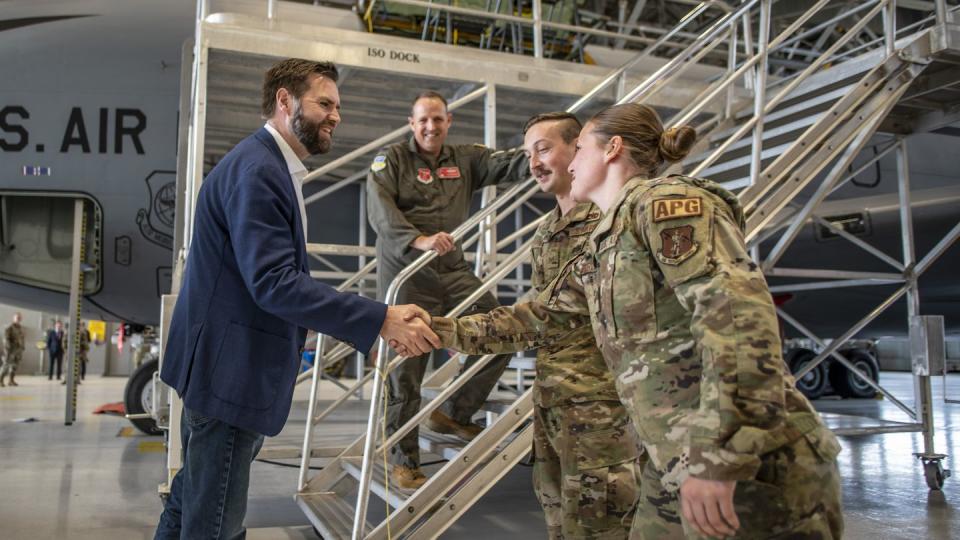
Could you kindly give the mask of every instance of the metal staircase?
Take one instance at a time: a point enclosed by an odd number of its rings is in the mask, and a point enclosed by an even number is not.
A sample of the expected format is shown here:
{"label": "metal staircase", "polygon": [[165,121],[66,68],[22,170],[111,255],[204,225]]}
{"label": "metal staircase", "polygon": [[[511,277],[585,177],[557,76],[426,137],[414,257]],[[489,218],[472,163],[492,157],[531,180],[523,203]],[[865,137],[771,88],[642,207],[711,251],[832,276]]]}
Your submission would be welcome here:
{"label": "metal staircase", "polygon": [[[627,72],[684,31],[684,26],[714,3],[704,2],[630,62],[606,76],[568,109],[575,112],[599,104],[612,92],[620,102],[658,103],[704,57],[726,51],[727,71],[697,86],[695,99],[686,99],[667,124],[696,124],[702,137],[695,153],[673,169],[719,181],[738,192],[748,213],[747,239],[768,276],[792,276],[855,281],[877,278],[827,270],[798,272],[776,267],[778,260],[819,205],[849,178],[848,168],[877,133],[895,133],[912,100],[927,99],[940,88],[931,82],[925,90],[915,87],[929,73],[931,81],[959,81],[960,29],[953,25],[953,10],[940,0],[935,15],[912,25],[897,29],[895,0],[873,0],[836,14],[828,22],[846,23],[847,32],[830,41],[826,49],[788,76],[768,82],[769,58],[793,47],[833,2],[820,0],[794,18],[777,36],[769,36],[773,0],[746,0],[721,16],[629,92]],[[416,426],[493,357],[484,357],[458,378],[456,357],[427,376],[422,388],[426,406],[398,432],[387,438],[383,424],[385,376],[404,359],[390,356],[385,343],[380,343],[375,369],[357,375],[357,381],[322,411],[318,397],[323,365],[351,354],[345,345],[328,346],[321,335],[315,368],[303,374],[298,382],[311,381],[303,446],[277,455],[302,459],[295,500],[324,538],[434,538],[444,531],[530,450],[532,399],[529,389],[512,402],[488,402],[491,423],[469,444],[421,430],[420,449],[448,460],[418,491],[403,494],[390,486],[386,450]],[[530,181],[487,199],[485,206],[452,234],[466,246],[478,245],[477,258],[486,261],[483,287],[448,315],[455,315],[486,291],[495,290],[528,258],[529,236],[540,220],[519,225],[511,236],[496,240],[495,224],[509,217],[539,191]],[[366,433],[342,448],[316,447],[321,422],[373,383]],[[911,315],[917,315],[917,277],[960,236],[960,224],[923,259],[913,255],[912,235],[904,233],[904,263],[893,261],[902,286],[880,309],[907,295],[911,300]],[[940,466],[932,445],[932,417],[929,411],[929,377],[918,376],[916,411],[876,386],[915,421],[901,428],[925,434],[924,463]],[[386,143],[407,133],[402,127],[342,155],[311,173],[312,180],[365,157]],[[482,98],[495,119],[497,85],[489,83],[464,93],[450,108],[462,107]],[[377,261],[361,258],[360,268],[339,285],[340,290],[352,290],[372,275]],[[831,355],[853,370],[835,348],[866,325],[867,317],[805,367],[808,371]],[[392,300],[405,280],[437,255],[430,251],[404,270],[391,285],[387,300]],[[883,18],[883,37],[849,51],[858,33]],[[367,510],[371,492],[386,504],[386,516],[381,520]],[[335,190],[361,179],[365,164],[326,190]],[[909,228],[909,179],[901,179],[901,195],[905,200],[905,231]],[[311,459],[337,454],[315,475],[311,470]],[[486,140],[495,142],[496,121],[485,115]],[[800,323],[781,310],[784,320],[815,339]],[[202,156],[203,138],[193,138],[194,155]],[[938,120],[932,114],[913,126],[933,125]],[[328,254],[337,248],[314,246],[315,254]],[[268,29],[257,28],[261,39],[269,44]],[[199,172],[203,168],[194,160],[186,170]],[[897,139],[897,151],[905,154],[903,139]],[[192,126],[192,133],[203,132],[203,123]],[[198,189],[198,172],[188,194]]]}
{"label": "metal staircase", "polygon": [[[664,87],[688,64],[724,40],[735,39],[738,17],[759,8],[760,51],[703,91],[702,99],[676,114],[669,123],[684,124],[700,118],[711,100],[725,98],[733,83],[754,70],[755,84],[769,91],[756,93],[755,100],[735,114],[707,118],[701,151],[681,166],[691,175],[716,179],[739,193],[748,214],[747,239],[754,246],[763,231],[786,219],[782,211],[813,185],[820,186],[806,199],[805,208],[815,207],[826,197],[907,92],[920,73],[952,52],[934,52],[935,29],[921,30],[895,42],[894,1],[865,2],[849,30],[806,68],[773,88],[765,85],[766,56],[786,41],[829,2],[820,0],[777,37],[767,37],[771,1],[746,2],[728,19],[723,19],[702,42],[696,43],[623,99],[640,101]],[[441,532],[491,485],[489,479],[516,463],[529,445],[530,426],[523,427],[533,407],[526,393],[472,443],[461,449],[446,440],[441,447],[427,435],[421,437],[422,448],[451,460],[421,488],[407,498],[388,488],[388,470],[379,460],[396,440],[424,418],[470,375],[470,370],[445,389],[397,434],[378,443],[376,428],[383,413],[380,409],[383,376],[391,367],[385,364],[377,368],[367,435],[362,437],[302,488],[295,498],[324,537],[380,538],[392,535],[431,539]],[[823,69],[850,39],[877,17],[884,17],[888,38],[881,48]],[[371,492],[387,502],[392,510],[381,524],[366,524],[367,496]],[[805,216],[793,221],[783,239],[764,260],[764,267],[772,272],[778,255]],[[520,258],[515,253],[487,278],[484,291],[512,270]],[[450,374],[440,370],[425,385],[425,389],[443,382]],[[393,292],[419,267],[416,263],[391,286]],[[352,507],[344,497],[356,493],[358,503]],[[931,446],[923,457],[936,460]],[[917,429],[930,429],[921,421]],[[517,444],[523,445],[519,452],[512,451]],[[381,343],[380,355],[387,351]]]}

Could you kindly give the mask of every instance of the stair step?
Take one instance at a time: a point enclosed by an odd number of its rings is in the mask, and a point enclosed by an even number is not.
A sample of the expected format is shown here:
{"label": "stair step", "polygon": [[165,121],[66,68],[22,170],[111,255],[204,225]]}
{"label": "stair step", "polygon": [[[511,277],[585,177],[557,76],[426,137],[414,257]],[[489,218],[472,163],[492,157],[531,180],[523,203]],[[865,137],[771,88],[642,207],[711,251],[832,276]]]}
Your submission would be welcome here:
{"label": "stair step", "polygon": [[[264,445],[261,449],[257,456],[258,459],[299,459],[302,455],[302,446],[268,445]],[[340,455],[346,447],[340,446],[334,447],[317,447],[311,449],[311,458],[334,458]]]}
{"label": "stair step", "polygon": [[[393,487],[388,488],[384,481],[389,478],[383,463],[382,456],[378,456],[372,461],[373,469],[371,479],[370,490],[379,497],[395,508],[402,507],[405,503],[408,495],[402,492]],[[359,481],[361,477],[363,457],[348,457],[342,459],[342,466],[344,471]]]}
{"label": "stair step", "polygon": [[[763,136],[763,140],[767,141],[795,132],[801,131],[817,122],[823,116],[822,113],[810,115],[790,123],[782,125],[772,129],[764,129]],[[744,148],[751,147],[753,143],[752,135],[748,132],[745,136],[729,147],[720,158],[721,161],[725,155]],[[704,152],[684,161],[684,166],[687,167],[701,162],[712,154],[715,149],[711,148]]]}
{"label": "stair step", "polygon": [[801,83],[787,98],[788,100],[818,92],[836,82],[855,78],[859,79],[878,64],[883,58],[884,54],[881,49],[866,53],[859,57],[853,58],[820,70]]}
{"label": "stair step", "polygon": [[[749,167],[753,156],[749,155],[723,162],[717,163],[701,172],[698,176],[709,178],[716,175],[743,167]],[[791,146],[792,142],[764,149],[761,154],[761,160],[764,161],[770,159],[776,158]]]}
{"label": "stair step", "polygon": [[[343,540],[350,539],[352,535],[354,512],[353,506],[337,494],[333,492],[318,492],[314,493],[299,493],[295,495],[295,500],[314,526],[320,533],[325,540]],[[372,526],[368,522],[364,530],[371,530]]]}
{"label": "stair step", "polygon": [[439,456],[447,460],[451,460],[456,459],[456,457],[464,447],[466,443],[460,439],[453,436],[435,433],[427,429],[423,428],[419,430],[419,445],[422,450]]}
{"label": "stair step", "polygon": [[[778,109],[765,116],[765,124],[772,125],[778,120],[815,108],[815,107],[831,103],[845,96],[850,90],[852,86],[844,86],[790,106]],[[711,134],[710,138],[711,142],[721,142],[739,129],[739,125]],[[753,116],[752,108],[742,112],[736,116],[738,120],[746,121]]]}
{"label": "stair step", "polygon": [[[502,414],[509,409],[516,399],[491,398],[485,401],[481,408],[482,411],[498,414]],[[430,400],[435,399],[443,389],[438,387],[421,387],[421,396]]]}

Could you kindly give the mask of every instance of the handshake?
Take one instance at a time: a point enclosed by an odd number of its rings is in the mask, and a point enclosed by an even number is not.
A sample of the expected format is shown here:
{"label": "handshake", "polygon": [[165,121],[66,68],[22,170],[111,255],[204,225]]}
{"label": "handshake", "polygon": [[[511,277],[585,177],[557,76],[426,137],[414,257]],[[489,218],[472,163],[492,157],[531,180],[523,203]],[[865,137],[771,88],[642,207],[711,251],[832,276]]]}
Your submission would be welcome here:
{"label": "handshake", "polygon": [[380,334],[397,354],[409,357],[427,353],[442,346],[440,339],[431,329],[431,317],[425,310],[413,304],[388,306],[386,316]]}

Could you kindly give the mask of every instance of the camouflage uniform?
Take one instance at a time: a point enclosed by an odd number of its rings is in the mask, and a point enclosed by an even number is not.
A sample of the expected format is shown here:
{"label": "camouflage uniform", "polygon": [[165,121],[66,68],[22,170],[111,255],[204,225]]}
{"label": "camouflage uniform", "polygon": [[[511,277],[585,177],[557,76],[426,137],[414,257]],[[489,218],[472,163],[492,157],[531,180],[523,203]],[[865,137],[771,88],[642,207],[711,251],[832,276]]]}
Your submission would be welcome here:
{"label": "camouflage uniform", "polygon": [[[639,479],[642,469],[639,442],[625,409],[619,401],[611,372],[605,364],[589,326],[584,326],[568,338],[540,348],[537,355],[534,391],[534,487],[544,511],[550,538],[561,539],[587,538],[627,538],[639,494]],[[600,211],[591,203],[577,205],[562,217],[557,207],[537,230],[532,241],[532,293],[542,293],[570,258],[582,252],[592,232],[600,221]]]}
{"label": "camouflage uniform", "polygon": [[85,379],[86,370],[91,341],[89,331],[85,328],[80,328],[80,339],[78,351],[78,358],[80,370],[80,379],[83,380]]}
{"label": "camouflage uniform", "polygon": [[743,240],[744,217],[737,198],[712,182],[678,176],[651,180],[633,179],[628,183],[592,235],[587,255],[569,263],[550,289],[530,304],[496,310],[484,319],[435,320],[434,325],[444,342],[456,349],[462,340],[483,343],[488,349],[505,350],[549,343],[576,330],[588,315],[601,350],[617,378],[617,388],[649,456],[641,487],[642,495],[630,536],[637,538],[699,537],[680,518],[678,489],[687,477],[738,481],[734,501],[742,525],[736,538],[808,537],[813,538],[841,538],[843,528],[836,457],[840,446],[785,370],[774,307],[760,269],[749,259]]}
{"label": "camouflage uniform", "polygon": [[0,383],[9,375],[12,384],[15,376],[25,348],[25,339],[23,330],[21,325],[12,323],[5,329],[4,338],[5,354],[0,372]]}
{"label": "camouflage uniform", "polygon": [[[473,193],[478,189],[500,183],[521,181],[528,176],[526,158],[520,151],[496,152],[482,145],[444,145],[435,163],[419,152],[412,136],[408,142],[388,146],[378,154],[371,166],[367,181],[369,223],[377,234],[378,298],[383,299],[389,285],[399,272],[424,253],[410,246],[417,237],[452,231],[469,216]],[[398,304],[416,303],[434,315],[441,315],[452,309],[482,284],[464,260],[463,252],[458,243],[456,249],[432,261],[411,278],[401,290],[397,299]],[[421,402],[420,387],[430,354],[407,359],[388,376],[387,433],[393,433],[419,411]],[[440,410],[461,424],[468,424],[496,384],[509,362],[508,354],[493,359],[465,385],[442,405]],[[416,469],[419,465],[418,429],[414,429],[391,450],[392,462]],[[468,312],[485,312],[500,305],[490,293],[482,296]],[[464,370],[472,365],[478,357],[467,358]]]}

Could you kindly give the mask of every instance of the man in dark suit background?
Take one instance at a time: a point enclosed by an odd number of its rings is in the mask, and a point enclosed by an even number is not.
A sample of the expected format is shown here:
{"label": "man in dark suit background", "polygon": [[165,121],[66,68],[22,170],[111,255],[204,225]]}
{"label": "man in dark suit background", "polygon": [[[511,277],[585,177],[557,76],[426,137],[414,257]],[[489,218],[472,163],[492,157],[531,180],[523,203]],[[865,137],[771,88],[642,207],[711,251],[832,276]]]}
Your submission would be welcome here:
{"label": "man in dark suit background", "polygon": [[48,380],[52,380],[54,372],[54,365],[56,365],[56,376],[57,380],[61,380],[62,370],[62,363],[66,344],[64,338],[64,334],[62,322],[58,320],[55,324],[54,328],[49,330],[46,337],[46,348],[48,352],[50,363],[48,371]]}
{"label": "man in dark suit background", "polygon": [[266,73],[263,90],[262,112],[266,125],[232,149],[205,178],[195,206],[194,228],[182,285],[172,319],[160,378],[178,392],[184,403],[182,422],[183,467],[175,476],[155,538],[243,538],[250,465],[265,437],[279,433],[289,412],[307,328],[331,336],[367,353],[379,336],[396,340],[420,355],[440,345],[438,338],[429,328],[429,314],[415,306],[389,306],[351,294],[340,293],[310,277],[306,247],[306,216],[300,183],[308,172],[300,160],[310,155],[327,152],[340,119],[336,67],[331,63],[292,59],[279,62]]}

